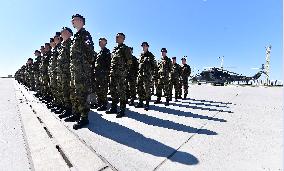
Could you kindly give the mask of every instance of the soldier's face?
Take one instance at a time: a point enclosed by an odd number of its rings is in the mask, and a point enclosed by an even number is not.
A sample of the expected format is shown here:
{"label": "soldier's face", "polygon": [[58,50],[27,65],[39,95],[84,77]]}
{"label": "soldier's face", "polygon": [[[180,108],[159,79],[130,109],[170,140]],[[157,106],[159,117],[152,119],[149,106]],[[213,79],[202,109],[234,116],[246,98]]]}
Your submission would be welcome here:
{"label": "soldier's face", "polygon": [[99,40],[99,45],[102,49],[103,48],[106,46],[106,41],[102,40],[100,42]]}
{"label": "soldier's face", "polygon": [[83,25],[83,20],[82,19],[78,17],[74,17],[72,20],[72,24],[74,28],[79,28],[83,27],[84,23]]}
{"label": "soldier's face", "polygon": [[44,51],[47,52],[51,49],[50,48],[48,45],[45,45],[45,47]]}
{"label": "soldier's face", "polygon": [[45,52],[45,48],[43,47],[42,46],[40,50],[42,54]]}
{"label": "soldier's face", "polygon": [[183,65],[186,64],[186,60],[182,60],[182,63]]}
{"label": "soldier's face", "polygon": [[61,33],[61,38],[62,36],[63,40],[67,40],[70,36],[71,38],[71,34],[66,30],[63,30]]}
{"label": "soldier's face", "polygon": [[56,46],[55,42],[50,42],[51,47],[54,48]]}
{"label": "soldier's face", "polygon": [[176,63],[176,59],[172,59],[172,63],[175,64]]}
{"label": "soldier's face", "polygon": [[54,38],[54,43],[56,44],[60,43],[60,38],[61,37],[57,36],[55,37]]}
{"label": "soldier's face", "polygon": [[116,37],[116,43],[120,44],[124,42],[124,37],[119,35],[117,36]]}
{"label": "soldier's face", "polygon": [[166,52],[162,52],[162,56],[165,57],[167,53]]}
{"label": "soldier's face", "polygon": [[40,56],[40,53],[39,52],[35,52],[34,55],[36,56]]}
{"label": "soldier's face", "polygon": [[143,45],[142,47],[144,52],[148,51],[148,47],[149,48],[147,45]]}

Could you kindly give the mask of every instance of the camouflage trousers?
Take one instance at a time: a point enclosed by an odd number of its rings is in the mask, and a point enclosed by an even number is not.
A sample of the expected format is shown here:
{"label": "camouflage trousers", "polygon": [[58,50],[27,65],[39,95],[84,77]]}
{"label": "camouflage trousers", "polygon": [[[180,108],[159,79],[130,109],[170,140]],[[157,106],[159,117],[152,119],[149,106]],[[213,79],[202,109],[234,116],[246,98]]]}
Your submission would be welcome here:
{"label": "camouflage trousers", "polygon": [[71,92],[70,84],[71,74],[69,73],[63,73],[58,76],[58,93],[59,103],[60,103],[65,107],[69,109],[72,109],[72,105],[70,97],[70,90]]}
{"label": "camouflage trousers", "polygon": [[164,94],[167,99],[169,99],[171,96],[169,81],[169,78],[167,77],[163,77],[158,79],[158,84],[156,90],[156,94],[158,98],[161,98],[162,96],[162,92],[164,89]]}
{"label": "camouflage trousers", "polygon": [[58,91],[57,75],[58,74],[52,73],[52,75],[50,77],[50,86],[51,94],[54,100],[54,102],[58,104],[59,102],[60,104],[60,99]]}
{"label": "camouflage trousers", "polygon": [[178,78],[172,78],[170,81],[170,90],[171,94],[170,94],[172,98],[172,93],[174,87],[175,90],[175,98],[179,98],[177,97],[181,96],[182,91],[181,90],[181,86],[180,79]]}
{"label": "camouflage trousers", "polygon": [[41,91],[42,89],[41,93],[42,92],[44,96],[49,96],[50,94],[50,83],[49,76],[47,74],[43,74],[41,78],[42,78],[42,84]]}
{"label": "camouflage trousers", "polygon": [[188,93],[188,77],[185,77],[181,79],[180,84],[181,82],[180,90],[181,94],[180,95],[182,94],[182,85],[184,90],[184,93],[185,97]]}
{"label": "camouflage trousers", "polygon": [[39,73],[35,73],[35,90],[38,92],[40,92],[40,84],[41,86],[40,81],[40,74]]}
{"label": "camouflage trousers", "polygon": [[133,76],[132,77],[128,77],[127,80],[126,88],[127,92],[126,91],[127,95],[127,99],[136,99],[136,96],[137,92],[136,94],[137,90],[136,92],[137,77]]}
{"label": "camouflage trousers", "polygon": [[122,75],[111,75],[110,80],[110,92],[112,99],[112,105],[117,105],[120,101],[120,107],[121,109],[125,109],[126,107],[127,98],[126,95],[126,76]]}
{"label": "camouflage trousers", "polygon": [[87,100],[89,93],[89,84],[88,77],[85,75],[81,73],[71,73],[71,87],[70,95],[72,106],[72,112],[79,115],[83,118],[87,118],[88,117],[88,113],[90,109],[90,106]]}
{"label": "camouflage trousers", "polygon": [[98,106],[107,105],[108,101],[107,101],[108,85],[108,81],[109,79],[107,75],[106,76],[100,77],[96,77],[95,82],[95,86],[97,98],[97,102]]}
{"label": "camouflage trousers", "polygon": [[158,82],[158,78],[153,78],[151,84],[151,93],[154,94],[156,88],[156,94],[157,92]]}
{"label": "camouflage trousers", "polygon": [[28,83],[28,85],[31,90],[35,90],[35,80],[34,75],[30,75]]}
{"label": "camouflage trousers", "polygon": [[147,76],[140,76],[138,77],[137,86],[137,91],[140,102],[141,101],[145,100],[150,101],[151,99],[151,77]]}

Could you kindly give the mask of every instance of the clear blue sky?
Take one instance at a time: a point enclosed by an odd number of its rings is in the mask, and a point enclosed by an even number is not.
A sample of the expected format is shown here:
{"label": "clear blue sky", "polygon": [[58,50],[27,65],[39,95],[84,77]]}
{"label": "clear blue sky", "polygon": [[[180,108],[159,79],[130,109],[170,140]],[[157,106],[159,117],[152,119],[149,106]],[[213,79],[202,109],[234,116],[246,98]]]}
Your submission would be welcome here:
{"label": "clear blue sky", "polygon": [[35,49],[39,49],[52,36],[64,26],[72,27],[70,18],[74,14],[79,13],[86,17],[86,28],[91,34],[95,43],[95,49],[98,50],[98,38],[103,36],[108,39],[108,48],[112,50],[115,45],[115,36],[117,32],[124,32],[126,36],[126,45],[134,47],[134,55],[138,56],[141,51],[140,42],[147,41],[150,45],[150,49],[159,60],[161,47],[167,48],[169,57],[176,56],[179,63],[182,56],[187,55],[189,64],[197,71],[209,66],[221,66],[217,56],[225,56],[224,67],[237,67],[230,70],[249,76],[254,74],[258,71],[250,69],[254,67],[260,67],[265,61],[265,46],[272,44],[271,61],[271,79],[282,79],[283,75],[282,44],[282,0],[276,0],[153,0],[145,0],[141,1],[135,0],[84,0],[80,1],[70,0],[61,1],[55,0],[9,0],[1,1],[0,8],[1,21],[0,44],[0,54],[1,58],[0,69],[0,76],[12,75],[30,56],[34,58],[33,53]]}

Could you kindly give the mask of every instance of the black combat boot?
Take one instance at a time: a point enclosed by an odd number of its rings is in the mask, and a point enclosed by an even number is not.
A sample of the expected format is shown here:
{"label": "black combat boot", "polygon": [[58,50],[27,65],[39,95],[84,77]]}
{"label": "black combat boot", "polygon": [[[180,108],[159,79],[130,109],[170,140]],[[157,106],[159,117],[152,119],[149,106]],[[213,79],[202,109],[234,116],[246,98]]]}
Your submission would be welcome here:
{"label": "black combat boot", "polygon": [[99,107],[98,106],[97,111],[103,111],[107,110],[107,105],[103,105]]}
{"label": "black combat boot", "polygon": [[67,108],[64,112],[65,113],[63,113],[60,115],[59,116],[60,119],[68,117],[72,115],[72,110]]}
{"label": "black combat boot", "polygon": [[141,100],[139,100],[139,102],[136,106],[135,104],[135,108],[143,108],[143,101]]}
{"label": "black combat boot", "polygon": [[171,100],[167,98],[165,104],[165,106],[169,106],[169,101]]}
{"label": "black combat boot", "polygon": [[90,108],[93,109],[97,109],[98,108],[98,104],[96,103],[92,103],[94,104],[90,104]]}
{"label": "black combat boot", "polygon": [[156,101],[155,100],[154,104],[161,104],[161,98],[159,96]]}
{"label": "black combat boot", "polygon": [[56,114],[62,114],[64,110],[65,110],[63,106],[59,105],[55,111],[53,112]]}
{"label": "black combat boot", "polygon": [[184,101],[187,97],[187,94],[184,94],[184,99],[183,97]]}
{"label": "black combat boot", "polygon": [[129,101],[129,106],[134,106],[134,98],[131,98],[130,103]]}
{"label": "black combat boot", "polygon": [[63,120],[66,122],[73,122],[81,120],[80,119],[79,115],[77,114],[73,114],[73,115]]}
{"label": "black combat boot", "polygon": [[144,110],[148,111],[149,109],[149,101],[147,100],[145,105]]}
{"label": "black combat boot", "polygon": [[123,118],[121,117],[125,116],[125,109],[119,109],[121,110],[117,113],[116,118]]}
{"label": "black combat boot", "polygon": [[48,109],[52,109],[54,105],[52,102],[48,102],[50,103],[47,103],[47,107]]}
{"label": "black combat boot", "polygon": [[175,102],[178,102],[178,97],[175,97]]}
{"label": "black combat boot", "polygon": [[112,105],[110,109],[104,113],[108,114],[113,114],[117,113],[117,105]]}
{"label": "black combat boot", "polygon": [[78,122],[73,125],[73,129],[78,130],[76,129],[80,129],[89,124],[89,122],[88,118],[81,118]]}

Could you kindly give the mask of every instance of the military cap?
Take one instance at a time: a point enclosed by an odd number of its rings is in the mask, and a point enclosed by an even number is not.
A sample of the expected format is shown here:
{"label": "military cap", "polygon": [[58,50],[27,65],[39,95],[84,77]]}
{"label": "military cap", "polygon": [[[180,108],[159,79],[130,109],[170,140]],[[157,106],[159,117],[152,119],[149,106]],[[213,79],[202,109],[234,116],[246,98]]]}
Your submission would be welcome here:
{"label": "military cap", "polygon": [[184,58],[181,58],[181,60],[185,60],[186,62],[186,58],[182,57]]}
{"label": "military cap", "polygon": [[125,34],[123,33],[117,33],[117,36],[123,36],[125,39]]}
{"label": "military cap", "polygon": [[107,39],[103,37],[99,38],[99,42],[100,41],[104,40],[107,44]]}
{"label": "military cap", "polygon": [[72,16],[72,18],[73,20],[76,16],[77,17],[82,19],[84,24],[85,24],[85,19],[82,15],[78,14],[76,14]]}
{"label": "military cap", "polygon": [[161,51],[162,52],[166,52],[167,54],[167,49],[166,48],[162,48]]}
{"label": "military cap", "polygon": [[34,50],[36,51],[33,53],[38,53],[36,52],[41,53],[39,50]]}
{"label": "military cap", "polygon": [[64,27],[61,29],[63,30],[61,31],[66,30],[70,33],[71,33],[72,36],[73,34],[72,30],[68,27]]}
{"label": "military cap", "polygon": [[60,37],[61,33],[60,32],[56,32],[54,37],[58,37],[56,36]]}
{"label": "military cap", "polygon": [[50,43],[53,42],[54,42],[54,38],[50,38]]}
{"label": "military cap", "polygon": [[45,43],[45,46],[50,46],[50,43]]}
{"label": "military cap", "polygon": [[172,57],[172,59],[176,59],[176,57]]}
{"label": "military cap", "polygon": [[41,46],[41,48],[44,48],[44,46]]}
{"label": "military cap", "polygon": [[33,61],[33,59],[32,58],[28,58],[28,61]]}
{"label": "military cap", "polygon": [[141,46],[145,45],[149,47],[149,44],[146,42],[142,42]]}

